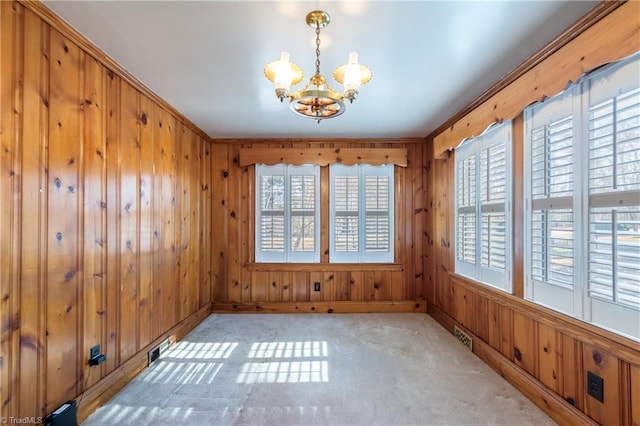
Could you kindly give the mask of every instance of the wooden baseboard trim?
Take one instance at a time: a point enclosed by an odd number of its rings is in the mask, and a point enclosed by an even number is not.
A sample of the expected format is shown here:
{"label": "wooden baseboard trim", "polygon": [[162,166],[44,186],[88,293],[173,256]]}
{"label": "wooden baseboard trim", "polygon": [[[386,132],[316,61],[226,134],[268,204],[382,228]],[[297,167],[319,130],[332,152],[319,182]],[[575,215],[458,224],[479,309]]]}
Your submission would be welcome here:
{"label": "wooden baseboard trim", "polygon": [[427,313],[427,305],[425,301],[375,301],[363,302],[335,301],[333,302],[255,302],[245,303],[235,302],[213,303],[212,313]]}
{"label": "wooden baseboard trim", "polygon": [[565,425],[594,425],[598,424],[582,412],[569,404],[562,397],[546,388],[543,384],[517,366],[506,357],[459,324],[443,311],[434,305],[429,304],[428,310],[430,315],[449,332],[453,333],[453,326],[457,325],[464,329],[466,333],[473,337],[473,353],[485,362],[556,422]]}
{"label": "wooden baseboard trim", "polygon": [[110,399],[144,369],[148,366],[148,351],[155,347],[164,341],[169,337],[172,344],[180,340],[188,333],[210,315],[211,311],[211,304],[207,304],[185,319],[141,350],[99,381],[92,387],[76,398],[78,405],[78,422],[81,423],[99,407],[105,403]]}

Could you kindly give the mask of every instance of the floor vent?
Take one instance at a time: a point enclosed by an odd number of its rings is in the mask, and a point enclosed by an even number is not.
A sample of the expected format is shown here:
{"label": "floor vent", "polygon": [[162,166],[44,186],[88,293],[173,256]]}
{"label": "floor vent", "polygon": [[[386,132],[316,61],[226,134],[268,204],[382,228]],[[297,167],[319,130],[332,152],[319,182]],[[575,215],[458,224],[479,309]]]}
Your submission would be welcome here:
{"label": "floor vent", "polygon": [[473,350],[472,345],[472,338],[461,329],[457,327],[459,326],[454,325],[454,334],[457,339],[464,345],[468,347],[471,351]]}
{"label": "floor vent", "polygon": [[159,358],[169,347],[170,345],[170,338],[168,338],[165,340],[157,346],[148,352],[148,365],[149,365]]}

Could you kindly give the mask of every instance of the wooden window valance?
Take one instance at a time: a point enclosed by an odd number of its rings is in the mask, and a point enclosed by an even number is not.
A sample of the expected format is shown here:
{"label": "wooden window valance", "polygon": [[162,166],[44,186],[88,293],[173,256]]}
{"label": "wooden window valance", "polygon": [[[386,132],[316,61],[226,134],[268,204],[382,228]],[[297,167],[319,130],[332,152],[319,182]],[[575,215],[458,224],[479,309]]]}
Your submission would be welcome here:
{"label": "wooden window valance", "polygon": [[267,165],[284,164],[296,165],[313,164],[324,166],[335,163],[347,165],[365,164],[374,165],[393,164],[403,167],[407,167],[407,149],[403,148],[304,148],[300,149],[290,148],[261,148],[241,148],[239,154],[239,166],[244,167],[258,163]]}
{"label": "wooden window valance", "polygon": [[578,81],[582,75],[602,65],[623,59],[637,52],[640,33],[638,18],[640,14],[640,2],[630,1],[621,5],[549,55],[516,79],[434,137],[433,144],[435,158],[442,158],[448,150],[455,149],[467,138],[479,135],[492,123],[515,118],[527,105],[558,94],[567,87],[567,83]]}

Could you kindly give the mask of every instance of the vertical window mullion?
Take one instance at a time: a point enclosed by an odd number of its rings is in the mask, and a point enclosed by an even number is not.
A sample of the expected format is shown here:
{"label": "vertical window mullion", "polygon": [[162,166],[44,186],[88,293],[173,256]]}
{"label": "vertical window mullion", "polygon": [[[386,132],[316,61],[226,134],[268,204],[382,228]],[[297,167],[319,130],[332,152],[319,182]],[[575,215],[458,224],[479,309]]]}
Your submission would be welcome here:
{"label": "vertical window mullion", "polygon": [[549,237],[550,233],[549,224],[549,212],[546,208],[542,212],[542,225],[543,227],[542,242],[541,246],[543,263],[544,266],[542,270],[543,278],[547,282],[549,279],[549,267],[550,263],[549,252],[549,243],[550,245]]}
{"label": "vertical window mullion", "polygon": [[613,137],[612,146],[612,156],[613,182],[612,189],[615,190],[618,188],[618,169],[617,146],[617,97],[614,96],[612,100],[612,139]]}
{"label": "vertical window mullion", "polygon": [[[483,216],[481,198],[481,170],[483,166],[481,163],[482,146],[481,145],[474,155],[475,171],[475,187],[470,193],[474,194],[475,198],[474,201],[476,220],[475,239],[476,245],[475,249],[476,257],[475,255],[476,276],[480,279],[482,279],[482,246],[483,242],[482,233],[482,228]],[[488,170],[486,175],[489,175]]]}
{"label": "vertical window mullion", "polygon": [[366,255],[366,185],[365,178],[362,167],[358,167],[358,239],[359,237],[358,246],[358,261],[361,262]]}
{"label": "vertical window mullion", "polygon": [[285,177],[284,200],[284,236],[285,262],[289,261],[291,249],[291,193],[290,195],[291,187],[291,176],[289,172],[289,166],[285,166]]}
{"label": "vertical window mullion", "polygon": [[550,147],[549,149],[550,141],[550,128],[546,123],[544,126],[544,134],[543,153],[544,157],[543,166],[544,180],[545,178],[544,187],[544,195],[548,197],[551,195],[551,177],[550,172],[551,168],[550,161],[551,163],[550,154]]}
{"label": "vertical window mullion", "polygon": [[618,233],[617,229],[618,225],[617,216],[617,212],[614,208],[611,212],[612,236],[612,266],[611,264],[612,272],[612,296],[614,304],[619,302],[618,287],[618,274],[617,249]]}

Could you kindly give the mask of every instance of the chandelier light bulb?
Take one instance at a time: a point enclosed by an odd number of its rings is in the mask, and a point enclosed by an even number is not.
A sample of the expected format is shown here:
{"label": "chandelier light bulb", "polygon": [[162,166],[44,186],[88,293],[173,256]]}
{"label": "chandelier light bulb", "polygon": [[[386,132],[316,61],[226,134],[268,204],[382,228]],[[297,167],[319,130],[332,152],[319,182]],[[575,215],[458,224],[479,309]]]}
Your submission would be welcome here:
{"label": "chandelier light bulb", "polygon": [[289,89],[293,78],[293,73],[289,59],[289,53],[284,50],[281,54],[280,60],[276,62],[276,65],[274,69],[274,80],[276,96],[282,100],[289,95]]}
{"label": "chandelier light bulb", "polygon": [[344,79],[344,83],[343,83],[345,90],[344,97],[350,100],[351,104],[358,94],[362,80],[362,75],[358,61],[358,56],[357,52],[351,52],[349,55],[349,63],[345,66]]}

